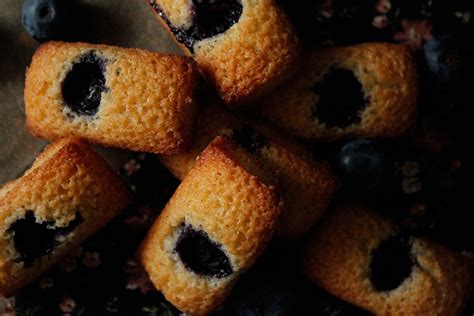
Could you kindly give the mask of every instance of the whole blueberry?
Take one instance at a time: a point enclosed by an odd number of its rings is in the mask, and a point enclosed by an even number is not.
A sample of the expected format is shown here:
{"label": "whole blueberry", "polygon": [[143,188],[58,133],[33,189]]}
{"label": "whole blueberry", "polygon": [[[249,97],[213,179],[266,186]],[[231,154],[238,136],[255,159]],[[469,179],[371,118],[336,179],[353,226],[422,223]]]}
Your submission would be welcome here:
{"label": "whole blueberry", "polygon": [[441,82],[448,82],[457,81],[463,78],[463,76],[471,67],[473,51],[468,42],[462,41],[456,37],[448,35],[441,35],[426,42],[424,46],[424,53],[428,68],[435,78]]}
{"label": "whole blueberry", "polygon": [[374,190],[379,189],[389,175],[392,164],[387,153],[378,141],[366,139],[358,139],[350,142],[343,146],[337,157],[338,166],[346,181],[357,188],[363,190]]}
{"label": "whole blueberry", "polygon": [[69,1],[63,0],[25,0],[23,6],[22,21],[25,29],[32,37],[41,42],[52,40],[58,40],[62,39],[66,32],[65,23],[68,15],[67,10]]}

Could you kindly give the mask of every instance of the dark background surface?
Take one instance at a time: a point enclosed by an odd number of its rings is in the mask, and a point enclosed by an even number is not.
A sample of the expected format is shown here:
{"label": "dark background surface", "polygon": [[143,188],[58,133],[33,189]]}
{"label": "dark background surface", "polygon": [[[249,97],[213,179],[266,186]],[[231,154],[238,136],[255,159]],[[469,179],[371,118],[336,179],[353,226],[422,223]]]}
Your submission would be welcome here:
{"label": "dark background surface", "polygon": [[[438,81],[427,69],[422,47],[426,40],[446,34],[455,36],[459,46],[471,47],[473,7],[472,1],[391,0],[389,9],[382,6],[388,1],[346,0],[303,1],[279,0],[293,20],[307,48],[375,41],[404,42],[412,46],[419,63],[422,86],[420,113],[416,130],[408,137],[383,141],[391,149],[400,166],[408,162],[417,164],[421,170],[414,179],[422,188],[413,193],[403,189],[404,175],[399,174],[393,187],[379,194],[352,194],[351,198],[376,205],[378,210],[390,216],[412,234],[433,239],[456,251],[472,254],[474,245],[469,194],[472,172],[470,128],[472,117],[472,81],[467,78],[455,84]],[[106,156],[118,166],[136,196],[134,205],[52,270],[8,302],[20,315],[180,315],[150,284],[146,276],[134,259],[135,252],[148,228],[173,192],[178,183],[152,155],[105,152]],[[365,315],[369,314],[337,300],[304,280],[299,274],[297,260],[304,240],[290,243],[276,240],[255,266],[240,280],[220,315]],[[22,91],[24,71],[37,44],[23,31],[20,20],[21,0],[1,0],[0,5],[0,164],[0,183],[13,178],[23,171],[45,143],[29,137],[23,126]],[[177,49],[142,0],[110,0],[106,1],[85,1],[90,15],[84,40],[171,52]],[[333,161],[335,153],[342,144],[308,144],[318,153]],[[474,299],[464,314],[474,315]],[[347,188],[343,187],[339,198],[347,198]],[[130,159],[124,164],[122,157],[129,155]]]}

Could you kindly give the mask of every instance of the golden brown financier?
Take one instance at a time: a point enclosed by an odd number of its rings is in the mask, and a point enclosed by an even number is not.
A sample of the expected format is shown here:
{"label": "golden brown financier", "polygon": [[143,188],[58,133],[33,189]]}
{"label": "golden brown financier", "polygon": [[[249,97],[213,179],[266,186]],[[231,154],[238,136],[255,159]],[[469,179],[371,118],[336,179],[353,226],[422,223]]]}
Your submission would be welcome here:
{"label": "golden brown financier", "polygon": [[190,0],[146,0],[163,25],[167,28],[187,54],[195,58],[202,72],[215,87],[226,104],[232,107],[238,106],[260,97],[285,81],[295,72],[297,61],[301,51],[300,44],[294,29],[284,12],[274,0],[234,0],[228,1]]}
{"label": "golden brown financier", "polygon": [[197,108],[195,94],[199,80],[199,74],[193,60],[188,57],[168,55],[136,49],[121,48],[112,46],[77,43],[50,42],[40,46],[34,55],[26,76],[24,98],[26,110],[27,126],[34,135],[52,140],[68,136],[77,136],[102,145],[146,152],[169,154],[183,151],[191,141]]}
{"label": "golden brown financier", "polygon": [[251,155],[260,161],[274,176],[285,203],[281,221],[277,231],[278,236],[287,239],[296,239],[301,237],[322,217],[338,187],[338,181],[335,174],[326,162],[316,160],[310,152],[293,140],[259,124],[246,124],[233,115],[221,105],[211,102],[201,106],[195,137],[188,150],[183,153],[172,155],[161,155],[160,160],[178,179],[183,180],[194,165],[197,158],[208,144],[217,136],[226,135],[235,144],[243,148]]}
{"label": "golden brown financier", "polygon": [[304,270],[309,279],[335,296],[381,316],[396,315],[430,315],[434,316],[461,315],[472,287],[473,277],[473,265],[471,260],[442,246],[430,241],[405,234],[392,222],[364,207],[354,206],[339,206],[321,225],[309,240],[304,257]]}
{"label": "golden brown financier", "polygon": [[263,119],[297,137],[309,140],[334,140],[357,137],[393,137],[405,134],[410,130],[415,121],[417,110],[418,87],[417,68],[410,48],[402,45],[379,43],[366,43],[353,46],[328,48],[312,52],[308,55],[305,70],[287,85],[262,100],[261,115]]}
{"label": "golden brown financier", "polygon": [[36,160],[32,167],[20,178],[6,184],[0,191],[0,296],[10,296],[38,277],[76,246],[101,228],[131,202],[131,195],[117,173],[112,170],[103,159],[82,141],[76,138],[66,138],[51,144]]}
{"label": "golden brown financier", "polygon": [[139,259],[148,273],[152,282],[172,304],[182,311],[194,315],[206,315],[221,305],[230,292],[237,279],[252,265],[271,239],[276,228],[282,207],[282,203],[271,182],[271,176],[251,157],[243,150],[224,137],[217,137],[205,150],[166,206],[148,233],[139,250]]}

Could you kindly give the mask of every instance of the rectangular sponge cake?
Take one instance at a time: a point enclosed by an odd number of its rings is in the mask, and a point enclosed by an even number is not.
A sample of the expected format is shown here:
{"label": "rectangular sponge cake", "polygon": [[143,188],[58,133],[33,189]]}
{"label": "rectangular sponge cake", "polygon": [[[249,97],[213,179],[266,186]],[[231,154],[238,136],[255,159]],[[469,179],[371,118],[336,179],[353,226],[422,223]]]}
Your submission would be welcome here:
{"label": "rectangular sponge cake", "polygon": [[67,138],[50,145],[37,159],[33,166],[20,178],[5,185],[0,191],[0,296],[10,296],[38,277],[71,250],[102,227],[131,202],[131,195],[117,173],[113,171],[101,157],[80,140],[75,138]]}
{"label": "rectangular sponge cake", "polygon": [[182,56],[175,56],[135,49],[80,43],[49,42],[41,46],[34,55],[26,76],[24,96],[28,128],[34,135],[52,140],[68,136],[77,136],[102,145],[146,152],[169,154],[183,151],[191,139],[194,126],[196,108],[195,95],[199,80],[199,75],[193,59]]}

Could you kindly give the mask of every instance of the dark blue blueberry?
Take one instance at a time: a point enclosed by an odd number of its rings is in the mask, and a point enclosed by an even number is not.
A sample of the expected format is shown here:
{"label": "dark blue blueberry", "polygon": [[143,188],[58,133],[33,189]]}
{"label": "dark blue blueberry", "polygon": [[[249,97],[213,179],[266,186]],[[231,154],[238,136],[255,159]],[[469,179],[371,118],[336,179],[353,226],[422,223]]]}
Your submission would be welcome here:
{"label": "dark blue blueberry", "polygon": [[335,127],[343,128],[353,124],[359,123],[361,119],[361,113],[369,101],[365,98],[362,85],[351,70],[343,69],[331,69],[321,80],[315,87],[315,91],[319,96],[319,100],[313,110],[313,115],[317,118],[320,123],[324,123],[328,128]]}
{"label": "dark blue blueberry", "polygon": [[195,26],[193,37],[197,40],[208,38],[222,33],[229,29],[233,25],[238,22],[242,12],[242,6],[240,1],[232,0],[193,0],[192,9],[194,18],[193,22]]}
{"label": "dark blue blueberry", "polygon": [[435,78],[442,82],[451,82],[461,80],[471,67],[473,55],[473,51],[467,41],[462,41],[456,37],[445,35],[434,37],[434,38],[426,42],[424,46],[424,53],[428,68]]}
{"label": "dark blue blueberry", "polygon": [[372,259],[370,265],[370,279],[375,289],[379,291],[388,291],[393,290],[400,286],[406,278],[410,276],[414,264],[411,255],[411,247],[409,244],[409,239],[402,235],[396,235],[386,240],[382,241],[380,245],[376,248],[372,254]]}
{"label": "dark blue blueberry", "polygon": [[171,24],[168,17],[164,13],[160,6],[156,2],[156,0],[150,0],[150,3],[153,8],[166,22],[178,41],[186,46],[192,52],[195,43],[204,39],[215,36],[224,32],[239,21],[243,8],[239,0],[193,0],[190,6],[191,14],[193,18],[192,26],[188,29],[178,28]]}
{"label": "dark blue blueberry", "polygon": [[65,30],[64,25],[68,15],[67,11],[69,0],[25,0],[23,7],[22,20],[25,29],[32,37],[41,42],[45,41],[62,39],[65,34]]}
{"label": "dark blue blueberry", "polygon": [[188,224],[183,224],[176,244],[175,249],[186,268],[200,275],[211,276],[218,278],[223,278],[228,276],[234,272],[228,258],[219,245],[210,239],[206,232],[201,230],[197,230]]}
{"label": "dark blue blueberry", "polygon": [[108,90],[105,85],[105,62],[101,57],[97,56],[93,51],[84,55],[75,63],[67,74],[62,84],[62,95],[65,103],[71,111],[77,114],[93,116],[97,113],[101,100],[102,93]]}
{"label": "dark blue blueberry", "polygon": [[20,255],[19,259],[29,266],[35,260],[52,252],[60,243],[62,238],[74,230],[83,220],[79,212],[77,213],[75,219],[65,227],[56,227],[54,222],[48,222],[44,221],[41,223],[36,222],[36,218],[33,211],[28,211],[23,219],[19,219],[9,228],[9,232],[14,233],[14,243],[16,250]]}
{"label": "dark blue blueberry", "polygon": [[356,188],[363,190],[377,190],[387,179],[390,175],[392,164],[391,160],[381,144],[375,140],[363,139],[358,139],[350,142],[343,146],[337,156],[338,166],[348,183]]}

